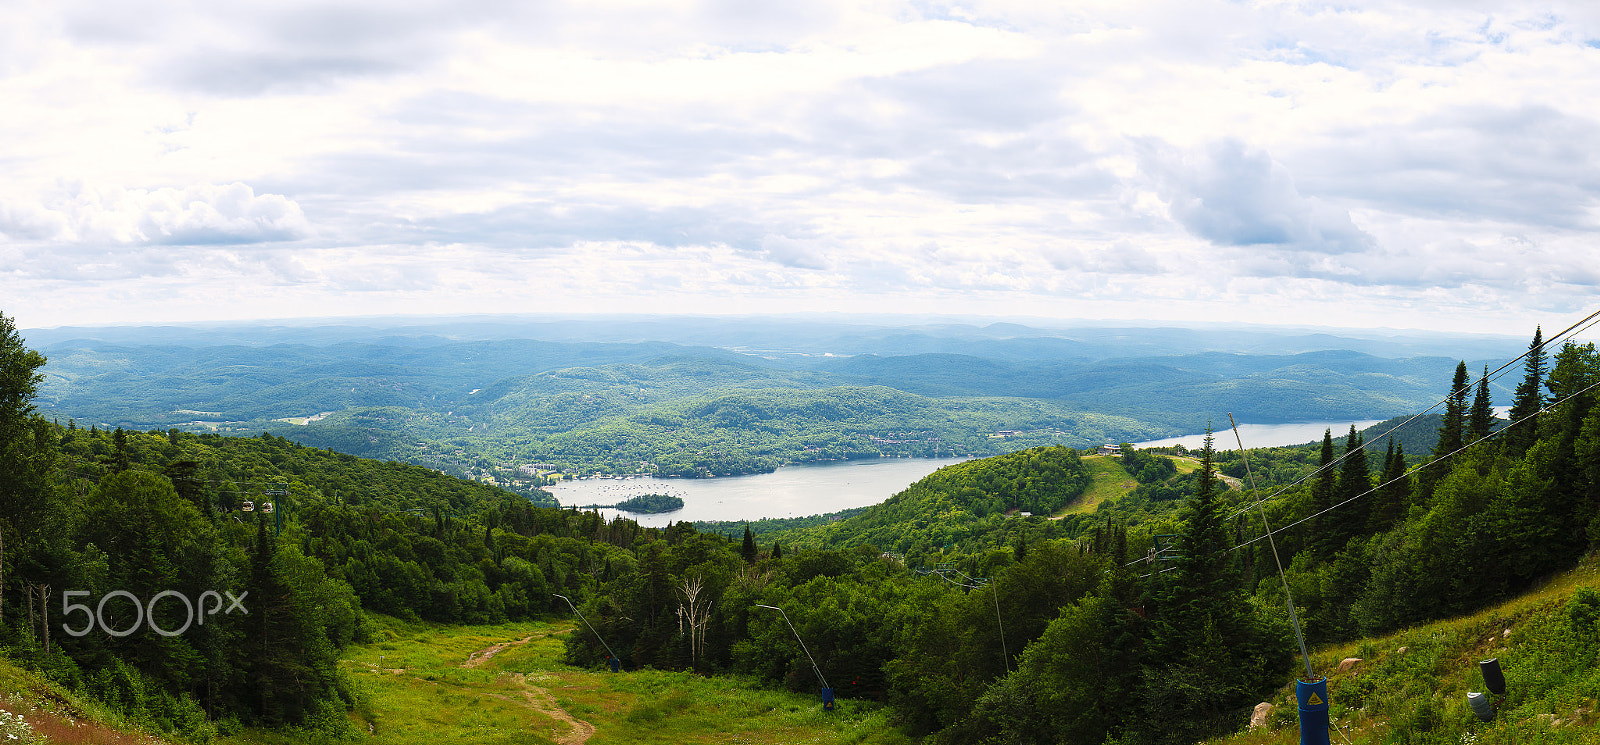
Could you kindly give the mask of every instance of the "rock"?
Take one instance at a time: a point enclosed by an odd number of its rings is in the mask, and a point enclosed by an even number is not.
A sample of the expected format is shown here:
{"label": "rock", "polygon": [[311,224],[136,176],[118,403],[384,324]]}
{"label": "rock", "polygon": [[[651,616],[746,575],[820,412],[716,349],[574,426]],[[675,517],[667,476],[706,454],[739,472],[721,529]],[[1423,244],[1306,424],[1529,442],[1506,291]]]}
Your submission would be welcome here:
{"label": "rock", "polygon": [[1339,664],[1336,669],[1336,672],[1342,673],[1350,670],[1363,661],[1361,658],[1344,658]]}
{"label": "rock", "polygon": [[1403,654],[1408,651],[1409,647],[1405,646],[1402,646],[1395,651],[1396,654]]}
{"label": "rock", "polygon": [[1249,727],[1250,730],[1255,730],[1266,726],[1273,707],[1272,703],[1263,702],[1256,705],[1251,716]]}
{"label": "rock", "polygon": [[1508,628],[1504,630],[1503,634],[1503,638],[1509,638],[1511,634],[1511,629]]}

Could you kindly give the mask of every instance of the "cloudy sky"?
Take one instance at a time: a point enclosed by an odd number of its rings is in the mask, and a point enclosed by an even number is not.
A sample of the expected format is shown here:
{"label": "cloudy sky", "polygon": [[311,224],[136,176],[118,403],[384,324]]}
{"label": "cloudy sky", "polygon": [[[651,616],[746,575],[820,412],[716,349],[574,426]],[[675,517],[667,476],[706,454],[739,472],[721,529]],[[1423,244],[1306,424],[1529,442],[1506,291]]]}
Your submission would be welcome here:
{"label": "cloudy sky", "polygon": [[406,313],[671,312],[680,313],[889,312],[1291,323],[1527,333],[1535,322],[1560,327],[1600,305],[1600,9],[1590,3],[1138,1],[800,2],[252,2],[0,0],[0,310],[23,326]]}

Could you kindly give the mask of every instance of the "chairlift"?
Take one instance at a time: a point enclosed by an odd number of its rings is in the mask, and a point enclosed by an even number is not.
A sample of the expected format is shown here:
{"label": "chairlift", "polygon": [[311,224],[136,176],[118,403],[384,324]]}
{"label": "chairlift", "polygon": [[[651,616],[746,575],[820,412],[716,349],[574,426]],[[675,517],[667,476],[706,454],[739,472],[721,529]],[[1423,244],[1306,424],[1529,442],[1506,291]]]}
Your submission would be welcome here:
{"label": "chairlift", "polygon": [[1178,534],[1161,534],[1155,536],[1150,552],[1150,558],[1164,561],[1168,561],[1178,558],[1177,550],[1177,543],[1179,538]]}
{"label": "chairlift", "polygon": [[241,507],[241,511],[246,512],[253,512],[255,508],[254,502],[247,500],[242,502]]}
{"label": "chairlift", "polygon": [[262,512],[266,514],[272,514],[274,511],[274,506],[272,502],[265,502],[262,506]]}

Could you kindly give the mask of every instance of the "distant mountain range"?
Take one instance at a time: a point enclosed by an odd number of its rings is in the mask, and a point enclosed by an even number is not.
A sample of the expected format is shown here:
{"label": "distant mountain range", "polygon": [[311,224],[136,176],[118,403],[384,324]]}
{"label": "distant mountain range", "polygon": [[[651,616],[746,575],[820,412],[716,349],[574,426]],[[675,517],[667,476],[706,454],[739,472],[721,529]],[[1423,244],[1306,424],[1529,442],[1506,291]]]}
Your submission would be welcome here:
{"label": "distant mountain range", "polygon": [[[1392,416],[1426,409],[1443,396],[1457,361],[1473,351],[1497,364],[1520,353],[1526,342],[1506,338],[1271,330],[1084,327],[1053,329],[1010,324],[927,323],[909,326],[796,319],[551,319],[477,318],[383,324],[369,319],[332,323],[26,330],[27,342],[51,358],[37,404],[48,415],[111,427],[258,432],[264,429],[312,444],[502,478],[525,462],[562,460],[610,469],[671,462],[684,473],[764,470],[793,460],[885,454],[988,453],[1052,443],[1080,446],[1195,431],[1223,411],[1253,423]],[[1422,354],[1453,348],[1461,355]]]}

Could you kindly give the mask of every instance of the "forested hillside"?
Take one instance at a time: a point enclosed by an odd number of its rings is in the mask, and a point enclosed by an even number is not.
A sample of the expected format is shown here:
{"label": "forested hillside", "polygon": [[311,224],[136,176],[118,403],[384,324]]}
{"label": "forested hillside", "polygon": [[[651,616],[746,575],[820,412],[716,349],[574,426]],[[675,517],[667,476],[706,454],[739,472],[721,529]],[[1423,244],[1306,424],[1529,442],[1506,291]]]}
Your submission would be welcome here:
{"label": "forested hillside", "polygon": [[[886,329],[786,326],[765,338],[751,330],[760,325],[685,319],[683,329],[655,324],[633,330],[660,336],[619,336],[618,329],[593,329],[606,342],[574,341],[570,327],[533,324],[524,333],[549,333],[557,342],[515,338],[458,339],[406,330],[383,333],[350,329],[259,328],[260,334],[178,329],[84,330],[85,338],[72,338],[70,330],[42,333],[52,358],[36,402],[51,417],[112,429],[271,434],[360,456],[417,463],[454,475],[482,479],[529,494],[543,481],[528,468],[537,463],[572,471],[635,472],[690,476],[763,472],[785,463],[885,455],[990,455],[1044,445],[1083,447],[1197,431],[1220,410],[1260,423],[1326,418],[1372,418],[1419,410],[1442,394],[1452,360],[1435,356],[1386,357],[1319,346],[1334,343],[1375,349],[1371,340],[1157,329],[1081,330],[1082,339],[1015,325]],[[1240,351],[1194,352],[1206,340]],[[1397,340],[1393,352],[1436,348]]]}
{"label": "forested hillside", "polygon": [[[1267,476],[1260,492],[1221,483],[1216,453],[1131,452],[1121,463],[1138,488],[1089,514],[1050,518],[1082,497],[1089,480],[1081,452],[1045,446],[944,468],[884,503],[837,522],[768,534],[701,533],[685,523],[655,530],[589,513],[541,507],[518,495],[399,464],[373,463],[268,437],[240,438],[60,427],[30,411],[43,360],[0,318],[0,641],[7,655],[174,737],[196,741],[242,725],[339,735],[363,692],[336,664],[341,648],[372,633],[372,612],[459,624],[564,614],[569,596],[596,631],[566,637],[569,661],[599,670],[614,650],[626,672],[645,666],[744,676],[801,692],[829,686],[843,696],[883,702],[906,733],[936,741],[1187,743],[1242,728],[1249,707],[1291,679],[1295,653],[1281,586],[1265,548],[1258,499],[1276,535],[1300,618],[1313,645],[1380,633],[1472,610],[1515,594],[1576,563],[1600,537],[1600,355],[1592,345],[1532,346],[1507,424],[1494,430],[1489,387],[1470,385],[1460,364],[1434,446],[1419,466],[1352,431],[1315,448],[1256,451]],[[212,610],[205,591],[243,599],[249,615]],[[178,594],[197,599],[200,622],[188,627]],[[285,508],[263,516],[269,498]]]}

